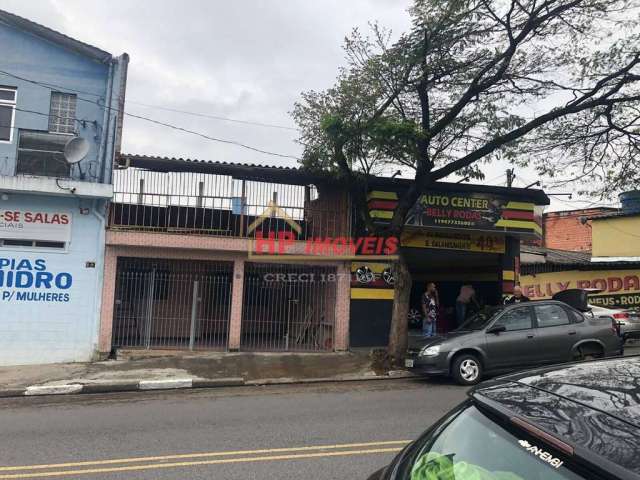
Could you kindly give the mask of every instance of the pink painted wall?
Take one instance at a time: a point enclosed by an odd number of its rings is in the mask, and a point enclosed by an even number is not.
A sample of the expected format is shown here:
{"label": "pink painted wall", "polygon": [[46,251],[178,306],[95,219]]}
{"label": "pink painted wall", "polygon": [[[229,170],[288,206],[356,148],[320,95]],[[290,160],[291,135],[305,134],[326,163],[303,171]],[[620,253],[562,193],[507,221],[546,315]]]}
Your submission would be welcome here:
{"label": "pink painted wall", "polygon": [[[244,264],[248,256],[248,250],[250,243],[248,239],[158,233],[117,231],[107,230],[106,246],[99,346],[99,351],[106,355],[111,349],[111,342],[115,295],[117,257],[126,257],[166,258],[192,260],[225,260],[234,262],[234,274],[231,305],[229,340],[229,350],[237,350],[240,345],[244,278]],[[319,265],[335,266],[338,273],[336,291],[334,349],[338,351],[348,350],[350,293],[350,262],[318,261]]]}

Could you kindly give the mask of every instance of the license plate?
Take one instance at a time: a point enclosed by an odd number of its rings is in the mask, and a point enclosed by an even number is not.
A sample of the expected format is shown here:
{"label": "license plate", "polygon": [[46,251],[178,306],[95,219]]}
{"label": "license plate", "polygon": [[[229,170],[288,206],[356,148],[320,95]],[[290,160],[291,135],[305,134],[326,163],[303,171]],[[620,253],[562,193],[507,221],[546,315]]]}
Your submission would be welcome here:
{"label": "license plate", "polygon": [[412,359],[405,359],[405,367],[410,368],[414,367],[414,360]]}

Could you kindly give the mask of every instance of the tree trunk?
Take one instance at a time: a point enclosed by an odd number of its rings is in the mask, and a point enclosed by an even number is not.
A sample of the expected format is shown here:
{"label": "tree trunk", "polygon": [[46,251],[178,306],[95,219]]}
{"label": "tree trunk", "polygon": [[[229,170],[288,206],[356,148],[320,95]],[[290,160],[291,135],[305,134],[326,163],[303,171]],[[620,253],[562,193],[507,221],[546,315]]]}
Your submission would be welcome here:
{"label": "tree trunk", "polygon": [[389,338],[388,353],[392,364],[397,366],[402,364],[407,349],[408,341],[408,314],[412,281],[409,269],[401,252],[398,259],[394,265],[394,298]]}

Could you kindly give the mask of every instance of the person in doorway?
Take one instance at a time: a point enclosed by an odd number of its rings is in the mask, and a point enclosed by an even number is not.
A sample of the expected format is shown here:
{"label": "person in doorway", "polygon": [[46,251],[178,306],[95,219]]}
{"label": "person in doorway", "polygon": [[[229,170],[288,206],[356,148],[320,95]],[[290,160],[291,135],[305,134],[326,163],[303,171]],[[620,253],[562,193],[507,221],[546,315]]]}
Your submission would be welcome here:
{"label": "person in doorway", "polygon": [[462,286],[456,301],[456,327],[460,327],[466,319],[468,311],[470,306],[474,306],[479,311],[479,306],[476,297],[476,293],[474,287],[469,282],[465,282]]}
{"label": "person in doorway", "polygon": [[513,295],[504,302],[506,305],[511,304],[521,303],[530,301],[530,299],[524,295],[523,294],[522,289],[519,285],[515,285],[513,292]]}
{"label": "person in doorway", "polygon": [[436,332],[437,315],[439,304],[438,293],[435,284],[432,282],[427,283],[425,291],[422,296],[423,326],[423,335],[427,337],[435,336]]}

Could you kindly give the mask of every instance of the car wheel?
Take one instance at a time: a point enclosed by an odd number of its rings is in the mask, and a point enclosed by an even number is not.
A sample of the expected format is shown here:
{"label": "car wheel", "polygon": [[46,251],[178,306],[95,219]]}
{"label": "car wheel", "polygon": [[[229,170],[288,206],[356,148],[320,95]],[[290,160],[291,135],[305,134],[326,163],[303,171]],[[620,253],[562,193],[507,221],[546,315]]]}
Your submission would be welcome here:
{"label": "car wheel", "polygon": [[482,376],[482,365],[479,359],[475,355],[469,354],[462,354],[454,359],[452,367],[452,373],[455,380],[462,385],[473,385],[479,382]]}
{"label": "car wheel", "polygon": [[601,347],[592,347],[588,346],[578,348],[577,353],[577,361],[588,361],[604,357]]}

